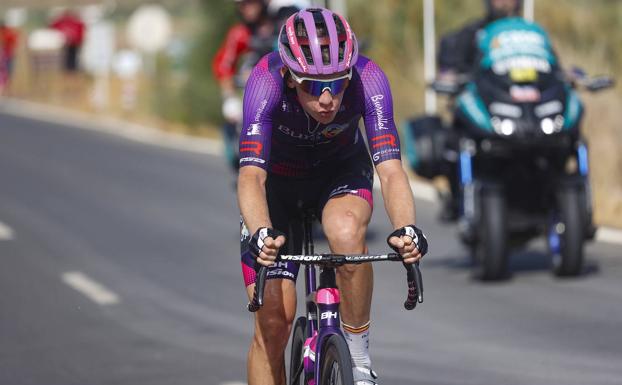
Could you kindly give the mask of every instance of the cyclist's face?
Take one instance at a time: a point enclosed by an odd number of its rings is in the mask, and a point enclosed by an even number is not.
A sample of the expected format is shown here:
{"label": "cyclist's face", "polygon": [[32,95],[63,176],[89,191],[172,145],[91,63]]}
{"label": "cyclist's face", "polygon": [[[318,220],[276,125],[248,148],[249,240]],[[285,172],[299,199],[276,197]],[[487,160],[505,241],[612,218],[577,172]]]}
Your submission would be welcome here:
{"label": "cyclist's face", "polygon": [[[345,90],[345,88],[340,92],[334,95],[327,89],[318,96],[315,96],[305,91],[302,86],[295,81],[290,77],[287,82],[288,86],[296,89],[297,95],[300,103],[305,111],[318,122],[322,124],[328,124],[332,122],[340,108]],[[331,79],[347,73],[313,77],[319,79]]]}
{"label": "cyclist's face", "polygon": [[258,22],[261,16],[263,5],[261,0],[246,0],[238,3],[237,4],[241,17],[245,22],[252,23]]}

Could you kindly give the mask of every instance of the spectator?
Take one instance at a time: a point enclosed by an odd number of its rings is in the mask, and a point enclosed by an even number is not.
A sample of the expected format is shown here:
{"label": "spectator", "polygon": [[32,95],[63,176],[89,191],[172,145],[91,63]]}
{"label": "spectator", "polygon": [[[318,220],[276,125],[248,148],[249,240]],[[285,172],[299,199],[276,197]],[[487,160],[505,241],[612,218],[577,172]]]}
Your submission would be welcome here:
{"label": "spectator", "polygon": [[0,94],[7,87],[10,81],[14,64],[14,59],[18,38],[18,34],[16,30],[6,25],[4,22],[0,21]]}
{"label": "spectator", "polygon": [[76,14],[69,10],[68,10],[52,21],[49,27],[58,30],[65,36],[65,54],[64,67],[67,72],[76,72],[79,68],[78,58],[80,49],[84,36],[85,26],[81,19]]}

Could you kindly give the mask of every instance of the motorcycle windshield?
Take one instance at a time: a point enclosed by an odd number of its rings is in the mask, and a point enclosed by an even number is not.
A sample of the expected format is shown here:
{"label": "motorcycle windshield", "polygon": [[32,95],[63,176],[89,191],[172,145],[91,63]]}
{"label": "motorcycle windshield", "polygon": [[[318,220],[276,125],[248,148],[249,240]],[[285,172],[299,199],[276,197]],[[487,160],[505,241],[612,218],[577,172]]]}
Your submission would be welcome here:
{"label": "motorcycle windshield", "polygon": [[546,32],[537,24],[521,18],[514,17],[501,19],[487,25],[478,33],[478,46],[481,54],[480,69],[485,71],[491,70],[494,75],[508,77],[512,83],[530,83],[537,82],[540,74],[549,74],[553,72],[558,64],[553,50],[551,42]]}

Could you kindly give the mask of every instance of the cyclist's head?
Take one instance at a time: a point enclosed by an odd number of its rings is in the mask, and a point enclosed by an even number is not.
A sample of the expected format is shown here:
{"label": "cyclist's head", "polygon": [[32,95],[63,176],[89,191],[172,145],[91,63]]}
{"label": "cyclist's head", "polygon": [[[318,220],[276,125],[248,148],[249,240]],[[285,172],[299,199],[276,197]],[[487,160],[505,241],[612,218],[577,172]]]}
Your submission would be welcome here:
{"label": "cyclist's head", "polygon": [[303,9],[289,17],[281,29],[278,44],[280,56],[288,69],[297,75],[304,77],[322,75],[333,75],[347,73],[355,64],[358,58],[358,47],[356,38],[345,18],[329,10],[320,8]]}
{"label": "cyclist's head", "polygon": [[261,21],[267,14],[268,0],[233,0],[237,7],[238,13],[244,24],[251,25],[255,25]]}
{"label": "cyclist's head", "polygon": [[519,16],[521,11],[523,0],[485,0],[488,16],[489,19],[497,19],[505,17],[514,16]]}

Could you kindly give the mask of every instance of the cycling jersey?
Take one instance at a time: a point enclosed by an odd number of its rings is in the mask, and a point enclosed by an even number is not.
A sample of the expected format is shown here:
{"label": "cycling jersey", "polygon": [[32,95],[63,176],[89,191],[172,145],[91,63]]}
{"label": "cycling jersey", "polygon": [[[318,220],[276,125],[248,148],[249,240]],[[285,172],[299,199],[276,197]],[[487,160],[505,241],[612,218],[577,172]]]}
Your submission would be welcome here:
{"label": "cycling jersey", "polygon": [[240,136],[240,167],[252,165],[259,167],[275,175],[294,177],[320,176],[327,168],[338,167],[340,162],[367,150],[358,126],[360,118],[364,119],[366,136],[374,165],[390,159],[400,159],[400,142],[393,118],[392,98],[388,81],[383,71],[370,59],[360,56],[353,70],[352,78],[344,93],[340,108],[334,120],[326,125],[318,123],[306,113],[298,101],[295,90],[287,87],[282,72],[285,67],[277,51],[263,57],[253,70],[245,88],[243,129]]}

